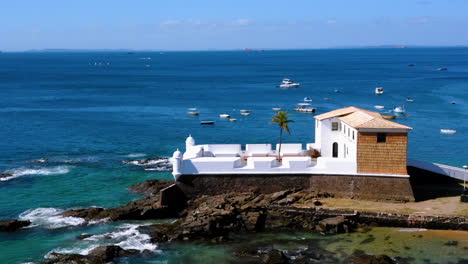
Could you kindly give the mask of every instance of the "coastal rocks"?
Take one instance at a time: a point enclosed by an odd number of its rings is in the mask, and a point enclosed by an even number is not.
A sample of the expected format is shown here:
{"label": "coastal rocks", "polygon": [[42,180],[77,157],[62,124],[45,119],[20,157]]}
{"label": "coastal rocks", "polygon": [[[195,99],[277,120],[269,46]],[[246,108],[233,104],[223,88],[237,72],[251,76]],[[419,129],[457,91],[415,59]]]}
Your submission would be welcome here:
{"label": "coastal rocks", "polygon": [[6,220],[0,220],[0,232],[11,232],[16,231],[22,228],[30,225],[31,223],[30,221],[26,220],[25,221],[21,220],[12,219],[8,219]]}
{"label": "coastal rocks", "polygon": [[169,158],[163,157],[158,157],[154,158],[147,159],[133,160],[126,160],[121,163],[127,164],[131,164],[139,166],[144,166],[145,170],[156,171],[168,171],[172,170],[172,165]]}
{"label": "coastal rocks", "polygon": [[159,194],[159,192],[163,189],[168,187],[173,184],[174,184],[174,181],[162,180],[148,180],[143,183],[135,184],[129,187],[129,190],[138,193],[143,194],[147,196],[153,196]]}
{"label": "coastal rocks", "polygon": [[349,222],[344,216],[338,216],[331,218],[327,218],[323,220],[319,221],[319,222],[316,228],[319,232],[326,233],[330,233],[334,234],[341,233],[347,233],[350,231]]}
{"label": "coastal rocks", "polygon": [[262,263],[267,264],[286,264],[290,263],[289,259],[286,256],[282,251],[276,250],[274,249],[265,254],[262,258]]}
{"label": "coastal rocks", "polygon": [[72,254],[67,254],[51,253],[47,261],[42,262],[42,264],[102,264],[107,263],[117,258],[128,256],[135,254],[139,251],[135,250],[126,250],[114,245],[108,246],[101,246],[94,249],[90,251],[88,255]]}
{"label": "coastal rocks", "polygon": [[364,251],[356,250],[349,258],[347,263],[352,264],[396,264],[397,262],[388,256],[386,255],[370,255],[363,252]]}

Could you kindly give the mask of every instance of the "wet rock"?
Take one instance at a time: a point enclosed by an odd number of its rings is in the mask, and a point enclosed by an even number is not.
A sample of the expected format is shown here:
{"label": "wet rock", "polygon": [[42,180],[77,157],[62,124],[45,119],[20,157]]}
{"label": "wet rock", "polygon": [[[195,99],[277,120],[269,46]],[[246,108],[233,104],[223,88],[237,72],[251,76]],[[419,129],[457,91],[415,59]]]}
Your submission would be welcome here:
{"label": "wet rock", "polygon": [[289,260],[283,252],[278,250],[271,250],[262,257],[262,262],[260,263],[269,264],[286,264],[290,263]]}
{"label": "wet rock", "polygon": [[0,220],[0,232],[11,232],[16,231],[31,224],[31,222],[27,220],[23,221],[24,220],[9,219],[5,219],[7,220]]}
{"label": "wet rock", "polygon": [[88,220],[97,219],[101,219],[100,214],[105,210],[104,208],[94,207],[89,207],[91,208],[79,209],[74,209],[70,210],[60,213],[61,216],[68,217],[75,217],[82,218]]}
{"label": "wet rock", "polygon": [[395,264],[397,263],[393,259],[386,255],[371,255],[367,254],[362,251],[355,251],[349,258],[347,263],[352,264]]}
{"label": "wet rock", "polygon": [[83,240],[92,236],[91,234],[82,234],[75,237],[78,238],[76,239]]}
{"label": "wet rock", "polygon": [[67,254],[51,253],[48,260],[40,263],[44,264],[103,264],[108,263],[115,259],[122,257],[129,256],[139,252],[136,250],[126,250],[114,245],[108,246],[101,246],[94,249],[90,251],[88,255],[72,254]]}
{"label": "wet rock", "polygon": [[449,246],[458,246],[458,242],[456,241],[449,241],[445,243],[444,244],[444,245]]}
{"label": "wet rock", "polygon": [[326,219],[319,221],[319,222],[316,228],[319,232],[328,233],[334,233],[332,234],[340,233],[349,232],[349,221],[343,216],[335,216],[337,217],[327,218]]}
{"label": "wet rock", "polygon": [[13,175],[13,174],[6,172],[0,172],[0,179],[5,178],[12,177]]}
{"label": "wet rock", "polygon": [[129,191],[130,190],[137,193],[143,194],[147,196],[151,196],[156,195],[163,189],[175,183],[173,182],[175,181],[159,180],[148,180],[143,183],[137,184],[135,184],[129,187]]}
{"label": "wet rock", "polygon": [[139,252],[138,250],[126,250],[121,248],[120,246],[111,245],[109,246],[100,246],[90,251],[88,255],[92,257],[94,257],[104,261],[104,262],[108,262],[113,260],[114,259],[135,254]]}

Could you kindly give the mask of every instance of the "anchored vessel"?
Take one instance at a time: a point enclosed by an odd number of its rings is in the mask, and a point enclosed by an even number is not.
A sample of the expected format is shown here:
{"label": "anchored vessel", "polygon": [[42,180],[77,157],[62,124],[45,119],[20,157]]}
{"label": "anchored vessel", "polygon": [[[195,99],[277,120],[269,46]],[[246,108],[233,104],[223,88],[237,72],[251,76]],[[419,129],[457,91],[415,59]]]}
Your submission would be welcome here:
{"label": "anchored vessel", "polygon": [[300,86],[300,83],[296,83],[289,79],[285,78],[286,79],[283,79],[281,84],[276,87],[283,88],[296,88]]}

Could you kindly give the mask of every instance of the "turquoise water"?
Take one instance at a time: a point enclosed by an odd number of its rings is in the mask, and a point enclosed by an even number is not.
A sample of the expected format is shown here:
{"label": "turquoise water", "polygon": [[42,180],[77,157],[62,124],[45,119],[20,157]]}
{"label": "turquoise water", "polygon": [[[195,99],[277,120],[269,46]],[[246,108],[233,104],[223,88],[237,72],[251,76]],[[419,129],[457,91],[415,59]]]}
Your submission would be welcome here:
{"label": "turquoise water", "polygon": [[[171,179],[170,172],[148,172],[139,167],[121,163],[132,156],[153,157],[170,155],[177,147],[182,148],[187,134],[192,134],[199,143],[277,143],[278,130],[268,123],[273,113],[272,106],[290,110],[305,97],[311,97],[319,113],[351,105],[371,109],[376,105],[383,105],[388,109],[400,105],[406,106],[408,115],[396,120],[414,128],[409,137],[409,157],[456,166],[466,165],[468,159],[466,149],[468,110],[468,48],[424,48],[418,49],[370,49],[243,52],[168,52],[164,53],[140,52],[131,55],[122,53],[0,53],[0,127],[0,171],[13,172],[14,178],[0,182],[0,218],[34,217],[38,225],[23,232],[11,234],[0,234],[0,263],[17,263],[40,260],[49,251],[59,248],[75,248],[75,235],[87,231],[105,232],[114,226],[103,223],[87,226],[83,226],[69,219],[54,219],[51,214],[59,210],[90,206],[114,206],[139,198],[125,189],[131,184],[154,178]],[[312,115],[293,113],[292,135],[284,137],[286,142],[314,142],[314,125]],[[275,87],[283,78],[290,78],[302,84],[300,88],[284,90]],[[218,119],[220,113],[228,113],[239,120],[235,122]],[[196,118],[185,113],[189,107],[197,107],[201,114]],[[217,120],[215,126],[199,126],[199,120]],[[458,130],[455,135],[445,135],[438,131],[445,128]],[[385,87],[385,95],[376,96],[373,89],[378,86]],[[251,116],[239,116],[239,109],[253,109]],[[49,162],[41,163],[32,161],[46,157]],[[406,97],[414,97],[414,102],[405,102]],[[440,67],[447,67],[449,71],[436,71]]]}

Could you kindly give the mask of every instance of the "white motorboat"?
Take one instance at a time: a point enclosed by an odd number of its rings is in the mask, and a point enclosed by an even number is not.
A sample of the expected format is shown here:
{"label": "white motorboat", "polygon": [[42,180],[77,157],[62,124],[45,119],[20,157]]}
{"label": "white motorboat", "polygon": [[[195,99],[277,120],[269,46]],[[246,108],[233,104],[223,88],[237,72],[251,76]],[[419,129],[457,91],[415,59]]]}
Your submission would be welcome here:
{"label": "white motorboat", "polygon": [[275,107],[271,109],[275,111],[279,111],[282,109],[279,107]]}
{"label": "white motorboat", "polygon": [[312,102],[313,100],[309,97],[305,97],[304,100],[304,102]]}
{"label": "white motorboat", "polygon": [[187,113],[187,114],[192,115],[199,115],[199,112],[195,111],[190,111],[188,112]]}
{"label": "white motorboat", "polygon": [[252,111],[250,110],[240,110],[240,113],[249,113]]}
{"label": "white motorboat", "polygon": [[285,79],[287,78],[283,79],[281,84],[276,87],[283,88],[296,88],[300,86],[300,83],[296,83],[289,79]]}
{"label": "white motorboat", "polygon": [[440,132],[444,134],[455,134],[457,131],[456,130],[448,129],[440,129]]}
{"label": "white motorboat", "polygon": [[238,121],[237,120],[236,118],[232,118],[228,120],[232,122]]}
{"label": "white motorboat", "polygon": [[400,106],[396,107],[393,109],[394,114],[395,113],[405,113],[406,111],[406,109],[404,107]]}
{"label": "white motorboat", "polygon": [[376,87],[375,90],[375,94],[376,94],[380,95],[384,93],[384,88],[382,87]]}
{"label": "white motorboat", "polygon": [[240,113],[241,115],[246,116],[250,115],[250,112],[244,112]]}
{"label": "white motorboat", "polygon": [[186,110],[191,111],[197,111],[197,108],[189,108]]}
{"label": "white motorboat", "polygon": [[295,109],[294,107],[294,111],[300,112],[311,113],[315,112],[316,108],[310,106],[312,105],[308,103],[298,103],[296,107]]}
{"label": "white motorboat", "polygon": [[409,97],[405,100],[408,102],[413,102],[414,100],[414,99]]}
{"label": "white motorboat", "polygon": [[215,123],[215,121],[201,121],[200,124],[205,125],[211,124],[210,125]]}
{"label": "white motorboat", "polygon": [[230,118],[230,115],[228,114],[220,114],[219,117],[222,118]]}
{"label": "white motorboat", "polygon": [[375,105],[374,108],[379,109],[383,109],[386,107],[379,105]]}

